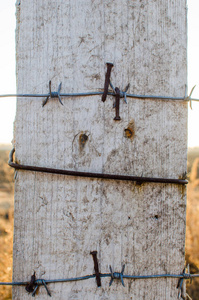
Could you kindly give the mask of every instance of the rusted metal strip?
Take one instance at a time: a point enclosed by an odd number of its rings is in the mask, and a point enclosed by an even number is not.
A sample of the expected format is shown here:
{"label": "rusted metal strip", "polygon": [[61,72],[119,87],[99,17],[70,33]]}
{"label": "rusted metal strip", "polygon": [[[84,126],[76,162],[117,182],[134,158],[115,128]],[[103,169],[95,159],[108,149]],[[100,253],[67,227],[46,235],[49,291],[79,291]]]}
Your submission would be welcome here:
{"label": "rusted metal strip", "polygon": [[31,278],[30,282],[26,285],[25,290],[26,288],[26,291],[30,293],[34,291],[36,285],[35,281],[36,281],[35,271],[34,273],[31,277]]}
{"label": "rusted metal strip", "polygon": [[108,89],[110,82],[111,70],[113,66],[113,65],[114,64],[110,63],[105,64],[107,65],[107,71],[105,76],[104,91],[102,97],[102,101],[105,102],[108,94]]}
{"label": "rusted metal strip", "polygon": [[116,101],[115,105],[116,115],[114,119],[115,120],[121,120],[119,113],[120,105],[120,91],[118,87],[115,88],[116,96]]}
{"label": "rusted metal strip", "polygon": [[138,184],[147,182],[156,183],[178,184],[186,184],[189,182],[185,179],[180,179],[164,178],[142,177],[135,176],[129,175],[121,175],[102,173],[83,172],[77,171],[67,170],[50,168],[33,166],[27,165],[23,165],[16,163],[13,162],[13,157],[15,150],[16,149],[12,149],[10,153],[9,160],[8,165],[9,163],[9,166],[18,170],[26,170],[45,173],[57,174],[71,176],[85,177],[90,178],[109,179],[113,180],[132,181],[138,183]]}
{"label": "rusted metal strip", "polygon": [[99,269],[97,255],[97,251],[93,251],[89,253],[93,256],[94,265],[94,267],[96,278],[97,286],[100,287],[101,287],[101,281]]}

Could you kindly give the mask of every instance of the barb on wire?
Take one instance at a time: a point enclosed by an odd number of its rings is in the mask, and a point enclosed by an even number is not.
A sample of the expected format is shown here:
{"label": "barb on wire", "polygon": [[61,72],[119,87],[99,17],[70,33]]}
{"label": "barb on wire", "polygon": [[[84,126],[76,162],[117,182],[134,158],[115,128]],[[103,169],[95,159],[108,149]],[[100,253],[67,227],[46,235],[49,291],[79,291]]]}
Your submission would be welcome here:
{"label": "barb on wire", "polygon": [[[189,264],[188,263],[187,267],[184,268],[183,273],[182,272],[183,277],[179,279],[177,286],[178,292],[178,298],[179,300],[181,296],[182,299],[186,299],[186,297],[183,284],[184,280],[190,280],[191,284],[192,282],[192,278],[190,272]],[[187,273],[186,271],[187,269]]]}
{"label": "barb on wire", "polygon": [[[130,86],[130,84],[127,85],[123,91],[122,90],[119,90],[119,89],[114,87],[111,81],[110,80],[110,85],[116,97],[117,93],[117,90],[115,89],[118,89],[119,91],[120,97],[120,98],[124,98],[125,103],[127,104],[127,96],[128,96],[127,92]],[[115,109],[116,104],[115,102],[113,106]]]}
{"label": "barb on wire", "polygon": [[61,100],[60,92],[62,83],[59,84],[58,91],[56,92],[52,92],[51,89],[51,81],[49,81],[49,94],[44,101],[42,105],[44,107],[48,101],[50,97],[51,98],[58,98],[60,103],[63,105],[62,101]]}
{"label": "barb on wire", "polygon": [[122,91],[124,99],[124,100],[127,105],[127,92],[130,86],[130,82],[125,88],[123,92]]}
{"label": "barb on wire", "polygon": [[31,277],[31,279],[29,283],[27,284],[25,288],[28,293],[32,293],[33,298],[34,297],[37,291],[38,287],[42,285],[44,286],[46,290],[48,295],[51,297],[51,293],[49,291],[47,287],[47,285],[44,279],[40,279],[36,280],[36,278],[35,271],[34,273]]}
{"label": "barb on wire", "polygon": [[194,99],[191,99],[191,96],[196,86],[197,85],[193,86],[193,89],[192,87],[190,94],[184,99],[187,101],[189,101],[190,105],[191,110],[192,108],[192,101],[194,101]]}
{"label": "barb on wire", "polygon": [[123,273],[125,268],[125,263],[122,268],[122,270],[119,274],[119,272],[114,272],[113,273],[112,268],[113,267],[109,266],[111,274],[111,279],[109,285],[110,287],[112,284],[114,279],[120,279],[123,286],[125,287],[123,277],[124,277]]}
{"label": "barb on wire", "polygon": [[32,296],[34,297],[39,286],[43,285],[45,288],[48,295],[49,296],[51,297],[51,294],[47,287],[46,281],[43,279],[39,279],[35,281],[36,286],[35,287],[34,292],[33,290]]}

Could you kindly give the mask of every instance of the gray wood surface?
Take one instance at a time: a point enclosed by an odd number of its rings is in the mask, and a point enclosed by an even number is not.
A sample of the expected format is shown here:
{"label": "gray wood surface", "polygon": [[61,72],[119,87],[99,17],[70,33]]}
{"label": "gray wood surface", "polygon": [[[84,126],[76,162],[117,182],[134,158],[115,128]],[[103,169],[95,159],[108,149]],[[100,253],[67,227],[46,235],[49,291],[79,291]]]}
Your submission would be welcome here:
{"label": "gray wood surface", "polygon": [[[15,209],[13,273],[13,280],[28,280],[35,270],[37,278],[52,279],[72,277],[93,274],[94,270],[92,257],[89,251],[98,250],[100,272],[108,273],[110,264],[115,271],[120,272],[122,265],[126,263],[125,274],[142,275],[172,273],[180,274],[184,266],[186,188],[177,185],[145,183],[139,186],[134,183],[109,180],[99,180],[19,171],[15,184]],[[58,85],[62,81],[62,92],[83,92],[103,89],[107,62],[114,62],[111,78],[114,85],[122,89],[130,82],[130,93],[178,96],[185,96],[186,72],[186,2],[181,0],[173,1],[129,1],[125,0],[107,1],[78,0],[74,1],[38,1],[22,0],[17,9],[16,53],[17,57],[17,83],[18,93],[48,93],[48,82],[52,79],[52,91],[57,91]],[[114,121],[113,97],[109,96],[104,104],[100,96],[90,97],[62,98],[63,106],[55,99],[50,99],[46,106],[42,107],[42,99],[18,99],[14,138],[14,145],[16,149],[16,161],[22,164],[84,171],[143,176],[181,178],[186,169],[187,137],[187,104],[182,102],[128,99],[128,105],[121,100],[120,110],[121,122]],[[125,287],[116,279],[109,288],[109,279],[102,279],[102,287],[98,289],[94,278],[83,282],[49,284],[53,299],[117,300],[132,299],[162,300],[177,299],[177,279],[125,280]],[[13,292],[13,299],[30,299],[23,287],[14,287]],[[125,136],[125,130],[130,124],[134,124],[135,135],[130,139]],[[48,299],[45,288],[40,286],[36,299]],[[80,141],[81,134],[86,134],[88,138],[83,146]]]}

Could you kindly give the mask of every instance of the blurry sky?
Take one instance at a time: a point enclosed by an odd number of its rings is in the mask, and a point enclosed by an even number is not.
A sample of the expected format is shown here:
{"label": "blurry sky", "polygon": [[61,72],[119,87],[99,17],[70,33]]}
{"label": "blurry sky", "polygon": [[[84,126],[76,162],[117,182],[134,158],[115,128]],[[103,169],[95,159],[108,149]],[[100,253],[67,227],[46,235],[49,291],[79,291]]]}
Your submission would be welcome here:
{"label": "blurry sky", "polygon": [[[15,80],[15,4],[16,0],[0,0],[1,4],[0,9],[0,94],[16,93]],[[199,98],[199,37],[198,39],[199,31],[199,0],[187,0],[188,8],[188,92],[196,84],[197,86],[194,92],[193,97]],[[7,98],[3,99],[0,99],[0,143],[10,143],[13,135],[13,123],[15,115],[15,108],[16,104],[14,98]],[[198,131],[199,123],[199,103],[193,103],[193,110],[189,110],[188,139],[188,146],[190,147],[199,146],[199,135]]]}
{"label": "blurry sky", "polygon": [[[0,0],[0,62],[0,94],[15,93],[16,89],[15,78],[15,0]],[[0,143],[10,143],[12,139],[13,133],[13,122],[15,114],[15,106],[16,106],[14,98],[6,98],[4,99],[0,99]]]}
{"label": "blurry sky", "polygon": [[[199,0],[187,0],[188,6],[188,90],[190,91],[193,86],[196,85],[196,87],[192,96],[199,99],[199,37],[198,39],[199,31]],[[188,129],[188,146],[191,147],[199,146],[199,134],[198,130],[199,126],[199,103],[193,101],[193,108],[191,111],[189,108]]]}

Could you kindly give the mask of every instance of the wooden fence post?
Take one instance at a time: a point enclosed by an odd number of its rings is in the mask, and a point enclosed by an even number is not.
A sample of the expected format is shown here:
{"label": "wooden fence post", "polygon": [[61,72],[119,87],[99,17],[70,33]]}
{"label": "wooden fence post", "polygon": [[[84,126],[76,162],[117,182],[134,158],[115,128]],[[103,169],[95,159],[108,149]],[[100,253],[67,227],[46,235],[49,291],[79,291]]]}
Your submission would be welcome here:
{"label": "wooden fence post", "polygon": [[[13,281],[29,280],[35,271],[36,278],[57,279],[81,276],[95,273],[91,252],[96,250],[99,263],[99,273],[109,273],[110,264],[114,272],[120,272],[125,263],[124,274],[137,275],[166,274],[181,274],[184,266],[186,188],[182,185],[158,183],[144,183],[140,185],[129,181],[83,178],[19,170],[15,182],[15,219],[14,232]],[[147,94],[183,97],[185,93],[186,77],[186,1],[179,0],[175,1],[120,0],[110,1],[77,0],[41,1],[23,0],[17,3],[17,29],[16,33],[17,77],[18,93],[49,93],[49,80],[51,80],[51,91],[56,92],[61,81],[61,93],[73,93],[103,90],[106,70],[106,61],[114,64],[111,73],[111,82],[122,91],[130,82],[129,94]],[[20,164],[80,171],[140,176],[147,177],[182,178],[186,168],[187,138],[187,103],[183,101],[171,101],[127,98],[127,105],[123,99],[118,100],[120,120],[115,120],[114,96],[108,95],[104,103],[99,95],[84,97],[61,97],[62,105],[57,98],[49,99],[44,107],[41,102],[46,98],[19,98],[17,102],[17,110],[14,142],[16,162]],[[156,279],[138,280],[124,279],[125,288],[119,280],[115,279],[109,288],[110,278],[101,278],[102,287],[97,287],[95,279],[73,282],[48,284],[53,299],[89,300],[98,299],[108,300],[137,299],[178,299],[177,279]],[[26,292],[24,287],[13,287],[13,299],[28,299],[32,296]],[[37,299],[49,299],[45,288],[41,285],[36,294]]]}

